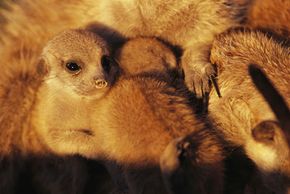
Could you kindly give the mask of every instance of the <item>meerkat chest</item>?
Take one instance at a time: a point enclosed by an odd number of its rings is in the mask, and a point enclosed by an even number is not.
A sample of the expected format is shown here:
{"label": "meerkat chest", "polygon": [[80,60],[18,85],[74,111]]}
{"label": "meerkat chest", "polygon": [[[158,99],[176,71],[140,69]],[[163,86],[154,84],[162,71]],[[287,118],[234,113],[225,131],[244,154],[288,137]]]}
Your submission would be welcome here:
{"label": "meerkat chest", "polygon": [[58,94],[53,94],[49,92],[43,92],[40,96],[38,102],[36,110],[37,118],[37,122],[40,128],[43,128],[44,130],[57,129],[69,130],[80,129],[86,129],[90,128],[90,110],[92,106],[91,100],[84,99],[80,97],[73,96],[66,93],[59,92]]}

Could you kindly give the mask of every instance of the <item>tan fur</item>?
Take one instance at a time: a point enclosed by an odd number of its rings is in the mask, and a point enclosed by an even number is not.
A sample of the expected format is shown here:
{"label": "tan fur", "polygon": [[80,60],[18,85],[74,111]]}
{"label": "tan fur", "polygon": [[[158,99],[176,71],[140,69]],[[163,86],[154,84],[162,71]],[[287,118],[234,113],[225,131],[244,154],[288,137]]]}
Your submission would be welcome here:
{"label": "tan fur", "polygon": [[[37,104],[33,118],[33,122],[38,126],[38,132],[45,137],[47,133],[51,133],[55,130],[61,130],[64,132],[75,130],[75,134],[71,132],[72,137],[79,138],[85,137],[90,134],[90,129],[93,124],[91,118],[98,100],[107,94],[114,81],[117,76],[117,66],[110,62],[108,58],[110,54],[106,42],[97,35],[91,32],[84,30],[77,29],[75,30],[69,30],[62,33],[53,38],[45,47],[41,56],[42,64],[47,71],[42,84],[37,94]],[[80,66],[80,71],[74,72],[68,71],[66,64],[70,63],[72,61]],[[107,83],[106,87],[99,88],[97,84],[99,80],[103,80]],[[100,145],[90,143],[85,141],[88,145],[97,150]],[[80,146],[75,140],[73,147],[77,146],[81,150],[83,142],[80,142]],[[49,142],[45,142],[50,146],[55,146],[53,137]],[[66,148],[62,148],[70,150],[70,145]],[[106,57],[107,62],[103,63]],[[84,150],[76,152],[85,152]],[[69,142],[64,139],[63,141]]]}
{"label": "tan fur", "polygon": [[[249,77],[247,69],[249,64],[253,63],[260,65],[272,81],[274,85],[281,93],[289,107],[290,101],[290,94],[289,85],[290,81],[289,60],[290,52],[289,47],[285,47],[261,32],[249,31],[246,30],[242,31],[237,30],[218,36],[214,43],[211,55],[211,62],[218,64],[218,82],[221,90],[222,98],[218,98],[214,93],[211,94],[209,104],[209,114],[219,131],[227,141],[236,146],[242,146],[250,159],[252,159],[263,173],[281,173],[289,178],[289,175],[286,169],[289,164],[289,150],[287,142],[284,136],[279,129],[276,129],[277,133],[275,137],[275,143],[282,149],[277,149],[273,146],[258,142],[252,137],[253,129],[260,123],[267,120],[276,121],[275,115],[265,100],[260,93],[255,87]],[[283,193],[287,187],[287,182],[275,180],[275,184],[270,184],[266,183],[266,186],[279,193]]]}
{"label": "tan fur", "polygon": [[[90,170],[87,167],[86,161],[77,157],[68,157],[58,156],[52,153],[39,136],[35,127],[31,122],[32,117],[31,112],[34,108],[36,100],[36,94],[41,81],[38,75],[35,71],[31,70],[29,72],[13,71],[11,75],[7,74],[2,74],[0,81],[0,170],[0,188],[1,194],[39,193],[40,194],[79,194],[84,193],[92,187],[88,184]],[[104,180],[108,181],[109,179],[103,176]],[[100,175],[94,175],[91,177],[96,177]],[[108,187],[104,191],[108,192]],[[93,183],[94,186],[99,183]]]}
{"label": "tan fur", "polygon": [[[38,131],[46,144],[57,154],[80,154],[86,157],[116,162],[119,166],[120,164],[124,170],[126,179],[131,193],[167,193],[162,182],[159,166],[159,159],[167,144],[176,137],[184,136],[191,133],[193,138],[196,146],[192,151],[198,159],[196,163],[199,166],[213,166],[212,170],[219,173],[219,177],[222,177],[223,172],[222,165],[222,151],[218,140],[212,132],[204,125],[203,121],[197,118],[189,104],[188,95],[184,87],[176,88],[170,85],[165,81],[166,77],[162,79],[162,74],[155,75],[154,73],[136,75],[131,71],[132,76],[122,76],[111,88],[103,98],[92,100],[88,107],[85,103],[75,106],[73,101],[74,95],[72,95],[64,101],[57,102],[58,106],[67,108],[59,108],[63,111],[47,111],[51,108],[45,101],[42,105],[42,98],[38,98],[37,108],[34,117],[37,122]],[[44,117],[40,117],[46,112],[51,112],[55,122],[60,118],[63,122],[47,125],[49,121]],[[169,53],[160,53],[156,58],[158,62],[164,62],[157,57],[162,57],[172,55],[167,48],[160,43],[160,47],[155,49],[158,53],[161,48]],[[207,177],[211,174],[207,174],[204,179],[195,184],[203,189],[199,190],[204,192]],[[144,52],[144,56],[155,54],[155,52]],[[152,40],[154,45],[158,45],[156,41]],[[68,107],[67,102],[74,106]],[[85,115],[85,120],[79,117]],[[70,117],[64,116],[68,113]],[[40,92],[40,97],[44,94]],[[220,184],[218,188],[223,188]],[[153,56],[147,57],[153,59]],[[150,72],[148,68],[146,72]]]}
{"label": "tan fur", "polygon": [[21,1],[16,4],[10,4],[11,10],[2,12],[4,23],[3,31],[1,39],[4,45],[0,50],[5,51],[3,62],[8,62],[15,53],[22,52],[19,48],[15,48],[15,45],[21,45],[26,48],[32,45],[43,46],[48,39],[53,35],[67,28],[84,26],[90,24],[90,26],[111,40],[118,36],[124,38],[140,36],[157,36],[177,46],[182,47],[185,51],[181,61],[185,72],[185,80],[190,90],[195,91],[200,97],[204,91],[209,91],[208,78],[215,72],[208,60],[209,49],[215,35],[237,24],[241,19],[250,0],[185,0],[181,1],[177,0],[166,1],[160,0],[155,1],[129,0],[122,1],[116,0],[84,0],[76,2],[66,1],[49,1],[45,0],[41,2],[37,1],[23,2]]}

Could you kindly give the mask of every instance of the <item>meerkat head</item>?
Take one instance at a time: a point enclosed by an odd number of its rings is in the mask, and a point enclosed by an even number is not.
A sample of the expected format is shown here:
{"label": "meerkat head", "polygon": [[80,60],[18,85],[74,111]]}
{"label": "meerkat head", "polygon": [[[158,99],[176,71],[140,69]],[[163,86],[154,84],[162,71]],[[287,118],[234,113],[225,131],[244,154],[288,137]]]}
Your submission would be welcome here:
{"label": "meerkat head", "polygon": [[62,90],[70,91],[72,94],[76,94],[81,96],[96,97],[102,96],[110,87],[114,81],[117,71],[117,65],[110,56],[108,46],[104,40],[94,33],[86,30],[77,29],[73,30],[68,30],[56,36],[51,40],[48,43],[43,50],[42,57],[42,65],[46,71],[45,82],[55,88],[62,87]]}

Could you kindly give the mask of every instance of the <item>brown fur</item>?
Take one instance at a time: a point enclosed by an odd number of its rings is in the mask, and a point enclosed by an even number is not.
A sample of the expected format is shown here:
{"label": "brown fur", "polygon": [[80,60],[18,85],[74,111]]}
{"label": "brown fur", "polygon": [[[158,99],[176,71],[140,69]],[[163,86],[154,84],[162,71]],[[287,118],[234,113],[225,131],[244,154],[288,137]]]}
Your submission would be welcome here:
{"label": "brown fur", "polygon": [[176,57],[173,52],[170,48],[160,41],[154,38],[135,38],[125,43],[117,52],[115,56],[122,68],[124,73],[128,75],[136,75],[142,73],[157,73],[162,74],[162,77],[166,77],[167,80],[172,80],[178,75],[174,74],[178,72],[178,66],[177,62]]}
{"label": "brown fur", "polygon": [[[210,46],[215,35],[233,26],[237,25],[242,18],[250,0],[189,0],[181,1],[177,0],[167,1],[160,0],[156,1],[128,0],[124,1],[112,0],[101,0],[97,1],[93,0],[84,0],[76,2],[64,1],[63,2],[43,0],[26,2],[22,1],[10,5],[9,11],[2,11],[4,23],[2,33],[1,41],[4,45],[0,50],[5,49],[4,62],[10,61],[15,54],[23,52],[22,48],[28,48],[33,45],[41,48],[50,37],[66,28],[74,28],[90,24],[90,26],[105,36],[110,40],[118,35],[124,38],[140,36],[157,36],[185,50],[182,59],[182,63],[185,73],[185,80],[190,90],[194,91],[200,96],[209,90],[208,79],[214,72],[213,68],[210,64],[208,59]],[[15,47],[15,45],[21,45],[21,47]]]}
{"label": "brown fur", "polygon": [[[253,84],[247,72],[248,64],[252,63],[259,64],[273,82],[273,85],[279,90],[289,106],[290,93],[289,86],[290,81],[289,60],[289,56],[290,52],[289,47],[285,47],[260,32],[250,31],[246,30],[242,31],[236,30],[218,36],[214,43],[211,55],[211,61],[219,66],[218,81],[223,98],[219,99],[214,93],[211,94],[209,104],[209,113],[218,130],[224,137],[227,141],[236,146],[242,146],[250,159],[254,161],[260,171],[266,174],[275,174],[269,180],[275,179],[275,182],[266,182],[266,187],[279,193],[286,193],[289,186],[284,180],[284,175],[289,176],[287,171],[289,160],[289,152],[287,142],[281,130],[276,129],[277,127],[270,126],[277,134],[275,137],[275,144],[280,145],[281,149],[273,149],[273,147],[258,141],[252,134],[255,127],[267,120],[272,121],[276,120],[275,115],[263,97]],[[283,178],[278,179],[273,178],[281,172]],[[264,124],[259,127],[266,128]]]}
{"label": "brown fur", "polygon": [[260,28],[269,31],[275,32],[278,34],[285,36],[289,38],[290,36],[290,25],[289,21],[290,17],[290,4],[289,0],[255,0],[248,13],[246,24],[248,26],[254,28]]}
{"label": "brown fur", "polygon": [[[77,122],[79,117],[72,117],[71,122],[63,122],[64,125],[72,125],[71,129],[59,125],[60,123],[55,127],[46,128],[45,121],[38,125],[40,134],[46,144],[55,152],[59,154],[73,154],[77,153],[89,158],[101,159],[107,161],[111,161],[115,162],[123,168],[129,189],[133,193],[167,193],[162,182],[159,166],[159,159],[167,144],[176,137],[184,136],[190,134],[194,137],[200,137],[192,140],[195,146],[192,151],[198,167],[207,166],[211,167],[206,170],[217,172],[219,177],[222,177],[223,172],[222,163],[223,158],[221,148],[218,140],[212,132],[202,121],[195,116],[188,99],[187,91],[184,87],[178,88],[170,85],[165,81],[167,77],[162,78],[162,74],[157,75],[153,73],[143,74],[143,72],[136,74],[130,71],[131,75],[123,76],[113,85],[104,98],[97,99],[91,103],[89,108],[90,114],[86,114],[87,118],[85,128],[82,127],[83,122]],[[205,176],[205,179],[195,183],[197,186],[199,193],[204,193],[206,189],[205,183],[210,175],[203,172],[198,172]],[[157,58],[167,56],[172,53],[165,53],[161,52],[156,58],[158,62],[165,62]],[[72,106],[73,110],[81,115],[84,111],[79,111],[77,106]],[[159,48],[152,47],[158,52],[160,48],[169,52],[161,43]],[[47,112],[48,106],[41,106],[42,99],[38,98],[38,107],[45,107]],[[145,57],[152,58],[147,56],[155,54],[155,52],[144,52]],[[41,112],[42,108],[39,108],[35,113],[35,119]],[[59,116],[65,115],[64,108]],[[152,40],[154,45],[158,45],[156,41]],[[145,71],[150,73],[150,68]],[[221,193],[220,189],[215,193]],[[222,188],[222,184],[217,187]]]}

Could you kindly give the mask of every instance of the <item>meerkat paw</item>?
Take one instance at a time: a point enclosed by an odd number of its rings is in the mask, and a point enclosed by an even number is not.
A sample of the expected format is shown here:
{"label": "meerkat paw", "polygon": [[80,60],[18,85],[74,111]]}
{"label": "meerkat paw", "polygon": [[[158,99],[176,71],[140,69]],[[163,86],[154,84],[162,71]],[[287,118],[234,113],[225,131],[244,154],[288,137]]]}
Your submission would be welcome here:
{"label": "meerkat paw", "polygon": [[[191,151],[191,147],[189,141],[184,140],[184,138],[179,138],[174,140],[167,146],[160,159],[160,167],[162,172],[163,180],[166,186],[168,192],[172,194],[182,193],[187,194],[192,193],[193,189],[191,185],[193,185],[194,181],[191,176],[192,174],[192,168],[189,156],[186,154]],[[204,193],[202,192],[196,192],[199,193]]]}
{"label": "meerkat paw", "polygon": [[194,66],[190,66],[186,68],[184,66],[185,82],[189,90],[195,93],[197,98],[201,98],[203,97],[210,92],[210,79],[214,77],[216,73],[215,69],[213,65],[209,63],[204,63],[206,64],[201,64],[199,65],[195,64]]}
{"label": "meerkat paw", "polygon": [[160,166],[163,173],[163,175],[168,176],[172,172],[179,168],[180,164],[179,158],[181,155],[183,150],[179,149],[179,143],[182,139],[181,137],[170,142],[163,153],[160,158]]}
{"label": "meerkat paw", "polygon": [[182,193],[188,193],[183,191],[183,189],[187,189],[188,188],[184,188],[184,178],[185,178],[183,170],[181,166],[181,163],[180,158],[181,160],[183,150],[182,149],[182,143],[183,139],[181,137],[170,142],[163,153],[160,158],[160,167],[162,172],[163,180],[169,193],[174,194],[179,192]]}
{"label": "meerkat paw", "polygon": [[[214,144],[210,146],[209,142],[204,144],[205,141],[199,139],[205,136],[204,132],[200,134],[196,134],[193,136],[189,136],[178,138],[170,142],[163,153],[160,158],[160,167],[162,174],[164,183],[169,193],[174,194],[182,193],[185,194],[190,194],[195,193],[204,194],[208,193],[215,194],[219,194],[223,193],[223,166],[222,157],[220,152]],[[209,184],[213,186],[209,188],[207,185]]]}

